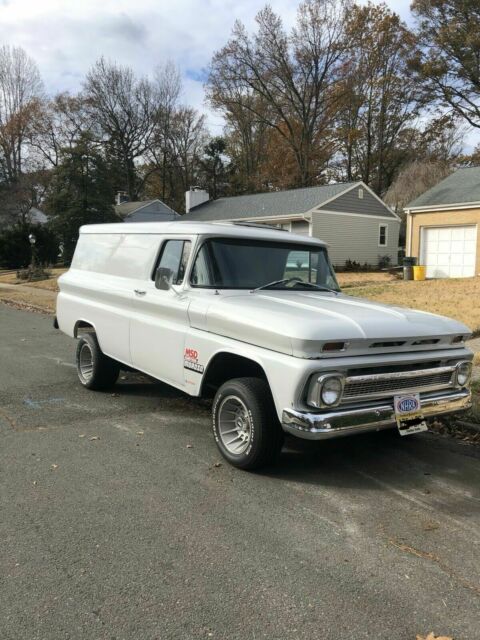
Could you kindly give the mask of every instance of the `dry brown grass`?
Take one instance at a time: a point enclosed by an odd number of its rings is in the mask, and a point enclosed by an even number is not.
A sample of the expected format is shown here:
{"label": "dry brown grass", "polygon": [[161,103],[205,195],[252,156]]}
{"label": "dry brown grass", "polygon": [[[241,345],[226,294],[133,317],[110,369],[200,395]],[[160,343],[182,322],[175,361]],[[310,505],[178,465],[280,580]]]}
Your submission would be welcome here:
{"label": "dry brown grass", "polygon": [[46,289],[52,291],[58,291],[57,278],[68,269],[62,268],[53,268],[47,270],[51,273],[51,277],[47,279],[32,282],[28,282],[23,280],[19,280],[16,275],[16,271],[6,271],[4,272],[0,271],[0,283],[15,284],[21,284],[42,289]]}
{"label": "dry brown grass", "polygon": [[382,284],[394,282],[396,280],[395,276],[385,272],[343,272],[339,273],[336,273],[337,280],[340,286],[342,287],[348,288],[356,286],[365,286],[371,284]]}
{"label": "dry brown grass", "polygon": [[395,280],[381,284],[361,286],[346,289],[345,293],[383,303],[426,311],[454,318],[467,325],[475,333],[480,333],[480,278],[453,279],[421,281],[420,282]]}
{"label": "dry brown grass", "polygon": [[36,289],[20,285],[17,287],[8,289],[0,287],[0,301],[21,308],[29,308],[47,313],[54,313],[56,304],[56,296],[54,292],[40,289]]}

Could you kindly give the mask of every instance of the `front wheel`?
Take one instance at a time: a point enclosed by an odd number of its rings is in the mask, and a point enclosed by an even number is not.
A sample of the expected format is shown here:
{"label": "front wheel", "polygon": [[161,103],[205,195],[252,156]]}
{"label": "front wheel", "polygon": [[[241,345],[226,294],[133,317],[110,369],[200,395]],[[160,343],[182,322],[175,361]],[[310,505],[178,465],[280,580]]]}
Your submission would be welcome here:
{"label": "front wheel", "polygon": [[213,430],[216,443],[225,459],[238,468],[253,470],[272,463],[278,455],[283,445],[284,435],[277,418],[273,401],[268,383],[264,380],[259,378],[237,378],[223,384],[216,393],[213,403]]}
{"label": "front wheel", "polygon": [[102,390],[110,387],[114,385],[118,378],[120,370],[120,364],[104,354],[101,350],[95,334],[84,334],[79,338],[76,353],[76,358],[77,374],[80,381],[86,388],[93,390]]}

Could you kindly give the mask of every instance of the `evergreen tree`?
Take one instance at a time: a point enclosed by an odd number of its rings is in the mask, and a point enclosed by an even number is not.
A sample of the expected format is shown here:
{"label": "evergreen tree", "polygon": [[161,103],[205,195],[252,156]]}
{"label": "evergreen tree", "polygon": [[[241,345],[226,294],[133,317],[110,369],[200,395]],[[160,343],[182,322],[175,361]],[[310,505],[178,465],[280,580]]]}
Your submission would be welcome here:
{"label": "evergreen tree", "polygon": [[91,142],[89,138],[83,138],[77,145],[70,149],[64,151],[61,163],[53,171],[51,186],[44,206],[51,217],[50,225],[63,244],[65,261],[69,262],[73,254],[77,239],[80,226],[87,224],[119,221],[113,209],[114,193],[108,166],[104,159]]}

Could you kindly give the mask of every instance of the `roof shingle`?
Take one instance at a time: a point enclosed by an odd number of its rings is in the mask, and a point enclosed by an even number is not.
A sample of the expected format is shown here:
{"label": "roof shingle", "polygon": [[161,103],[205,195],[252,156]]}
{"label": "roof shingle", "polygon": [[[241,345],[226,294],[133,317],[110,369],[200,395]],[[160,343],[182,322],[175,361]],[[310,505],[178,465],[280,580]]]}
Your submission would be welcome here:
{"label": "roof shingle", "polygon": [[429,207],[437,205],[459,204],[463,204],[480,202],[480,166],[473,166],[459,169],[433,187],[428,190],[407,205],[405,209],[420,207]]}
{"label": "roof shingle", "polygon": [[276,216],[301,214],[305,213],[347,190],[358,182],[351,182],[347,183],[334,184],[272,192],[238,196],[211,200],[195,207],[181,219],[199,221],[235,220],[244,218]]}
{"label": "roof shingle", "polygon": [[145,209],[155,203],[155,213],[160,214],[164,214],[170,217],[176,217],[178,214],[159,199],[151,199],[153,200],[139,201],[130,201],[115,205],[115,211],[120,217],[125,218],[138,210]]}

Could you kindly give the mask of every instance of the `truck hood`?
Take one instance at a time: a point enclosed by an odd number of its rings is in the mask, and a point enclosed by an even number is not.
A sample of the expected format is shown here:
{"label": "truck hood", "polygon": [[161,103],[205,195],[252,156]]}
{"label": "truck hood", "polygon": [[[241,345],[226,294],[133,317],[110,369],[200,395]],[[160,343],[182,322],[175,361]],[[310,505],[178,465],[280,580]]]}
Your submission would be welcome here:
{"label": "truck hood", "polygon": [[338,353],[322,353],[324,342],[346,342],[348,355],[366,353],[440,349],[460,347],[459,343],[452,345],[452,337],[458,335],[467,336],[471,333],[469,328],[457,321],[434,314],[380,304],[342,294],[296,291],[261,291],[253,293],[225,291],[211,299],[204,317],[204,327],[210,332],[266,348],[304,358],[338,357]]}

